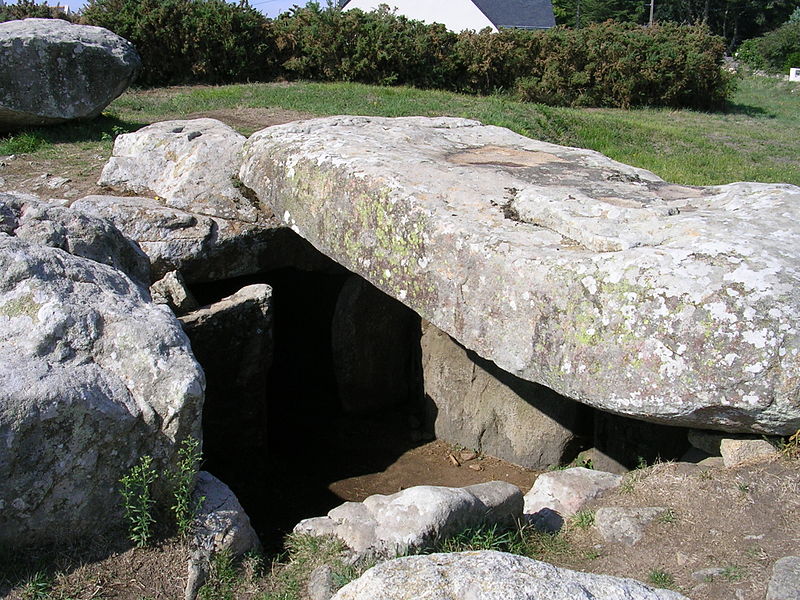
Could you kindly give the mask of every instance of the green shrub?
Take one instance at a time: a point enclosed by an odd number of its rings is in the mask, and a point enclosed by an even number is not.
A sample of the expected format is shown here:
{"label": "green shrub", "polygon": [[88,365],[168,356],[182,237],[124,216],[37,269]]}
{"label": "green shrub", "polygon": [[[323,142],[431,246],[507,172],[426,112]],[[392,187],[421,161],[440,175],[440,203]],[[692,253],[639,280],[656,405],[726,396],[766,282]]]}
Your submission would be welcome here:
{"label": "green shrub", "polygon": [[13,4],[7,4],[0,7],[0,22],[28,18],[58,18],[69,21],[73,20],[71,16],[63,12],[54,13],[46,3],[41,4],[33,0],[18,0]]}
{"label": "green shrub", "polygon": [[238,4],[230,4],[222,0],[90,0],[82,15],[83,23],[104,27],[131,41],[137,49],[142,59],[143,69],[138,82],[144,85],[158,85],[197,82],[216,84],[271,79],[275,74],[274,42],[271,31],[271,21],[243,0]]}
{"label": "green shrub", "polygon": [[359,10],[343,11],[333,7],[321,8],[319,4],[312,2],[303,8],[295,8],[274,20],[275,40],[286,77],[322,81],[349,81],[383,85],[404,84],[426,88],[446,86],[451,76],[448,59],[457,36],[441,25],[428,25],[396,15],[385,8],[367,13]]}
{"label": "green shrub", "polygon": [[144,455],[120,480],[125,518],[128,524],[129,539],[138,547],[145,547],[151,540],[153,533],[152,528],[155,521],[153,510],[156,501],[153,496],[151,487],[158,477],[158,473],[152,466],[152,458],[148,455]]}
{"label": "green shrub", "polygon": [[556,105],[629,107],[636,106],[662,106],[707,109],[720,107],[733,90],[733,77],[721,70],[724,48],[721,38],[712,36],[705,27],[667,24],[650,27],[608,22],[577,30],[558,28],[546,32],[542,52],[531,58],[531,74],[518,81],[518,91],[524,100]]}
{"label": "green shrub", "polygon": [[750,67],[777,73],[784,72],[793,67],[800,67],[800,20],[790,20],[786,24],[761,37],[748,40],[741,45],[736,54],[739,59]]}

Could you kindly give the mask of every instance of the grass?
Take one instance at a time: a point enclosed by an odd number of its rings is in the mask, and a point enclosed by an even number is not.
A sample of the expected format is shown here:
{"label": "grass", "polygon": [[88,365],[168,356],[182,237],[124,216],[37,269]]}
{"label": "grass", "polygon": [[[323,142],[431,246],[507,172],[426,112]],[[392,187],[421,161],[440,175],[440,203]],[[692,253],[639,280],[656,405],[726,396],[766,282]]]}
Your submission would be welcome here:
{"label": "grass", "polygon": [[647,579],[648,582],[654,586],[661,588],[671,589],[675,588],[675,578],[668,572],[661,569],[654,569],[649,572]]}
{"label": "grass", "polygon": [[800,84],[751,76],[743,79],[726,112],[710,113],[686,110],[652,109],[580,109],[553,107],[518,102],[505,95],[482,97],[400,87],[382,87],[343,83],[284,83],[183,87],[128,91],[110,105],[103,117],[95,121],[27,131],[0,139],[0,155],[20,153],[68,154],[70,145],[89,145],[100,153],[109,154],[111,138],[118,133],[134,130],[150,122],[185,117],[190,114],[223,109],[269,108],[296,111],[316,116],[351,114],[384,116],[443,115],[470,118],[511,129],[524,135],[556,143],[598,150],[616,160],[651,170],[670,182],[693,185],[709,185],[743,181],[800,183],[800,160],[795,142],[800,135]]}

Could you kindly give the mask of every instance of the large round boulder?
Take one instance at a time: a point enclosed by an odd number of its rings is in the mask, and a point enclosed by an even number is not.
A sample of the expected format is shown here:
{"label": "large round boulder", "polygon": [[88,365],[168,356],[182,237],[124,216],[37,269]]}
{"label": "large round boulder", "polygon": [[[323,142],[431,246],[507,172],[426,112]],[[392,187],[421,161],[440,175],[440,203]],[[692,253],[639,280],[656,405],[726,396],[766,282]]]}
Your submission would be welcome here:
{"label": "large round boulder", "polygon": [[[126,264],[126,248],[115,251],[101,239],[91,249],[91,236],[83,235],[85,223],[65,219],[55,210],[34,221],[0,196],[0,215],[6,215],[0,234],[0,482],[0,547],[57,540],[110,530],[121,523],[119,480],[142,455],[151,455],[154,467],[162,473],[174,466],[180,441],[190,436],[199,438],[204,376],[177,321],[167,308],[153,304],[144,288],[113,265]],[[63,236],[29,235],[34,224],[39,232],[48,223]]]}
{"label": "large round boulder", "polygon": [[130,85],[141,65],[139,56],[131,43],[104,28],[72,24],[59,19],[26,19],[0,23],[0,130],[24,126],[53,124],[73,119],[85,119],[95,117]]}

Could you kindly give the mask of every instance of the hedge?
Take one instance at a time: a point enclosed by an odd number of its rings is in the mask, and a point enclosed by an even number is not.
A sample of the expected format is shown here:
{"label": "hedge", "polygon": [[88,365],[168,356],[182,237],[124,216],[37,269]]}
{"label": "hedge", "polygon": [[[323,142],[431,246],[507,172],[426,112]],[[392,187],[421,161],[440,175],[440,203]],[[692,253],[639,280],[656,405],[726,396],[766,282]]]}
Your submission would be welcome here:
{"label": "hedge", "polygon": [[703,26],[658,25],[651,27],[607,22],[576,30],[561,27],[545,31],[510,30],[452,33],[441,25],[426,25],[384,9],[368,13],[357,10],[345,11],[312,3],[270,20],[243,0],[233,5],[223,0],[90,0],[80,19],[84,23],[105,27],[133,42],[143,59],[142,85],[164,85],[180,83],[225,83],[287,79],[358,82],[383,85],[405,85],[477,94],[505,91],[515,93],[523,100],[555,105],[590,106],[659,106],[710,109],[721,107],[732,90],[732,77],[722,69],[724,42]]}

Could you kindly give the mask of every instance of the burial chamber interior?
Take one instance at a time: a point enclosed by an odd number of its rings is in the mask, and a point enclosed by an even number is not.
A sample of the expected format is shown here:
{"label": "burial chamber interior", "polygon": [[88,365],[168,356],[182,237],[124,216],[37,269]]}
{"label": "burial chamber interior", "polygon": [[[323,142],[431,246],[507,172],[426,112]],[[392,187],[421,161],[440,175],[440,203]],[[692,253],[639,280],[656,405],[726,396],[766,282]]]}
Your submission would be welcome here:
{"label": "burial chamber interior", "polygon": [[[424,445],[436,437],[452,444],[497,455],[518,464],[525,462],[506,440],[528,425],[514,422],[520,406],[514,405],[509,418],[502,418],[490,403],[530,404],[535,419],[552,421],[560,432],[557,442],[550,438],[553,427],[524,432],[523,443],[547,449],[531,448],[534,463],[522,465],[544,471],[544,460],[566,464],[592,445],[619,466],[633,468],[640,460],[678,459],[688,447],[684,429],[650,424],[600,412],[508,374],[460,346],[438,329],[434,332],[449,345],[445,353],[422,336],[431,336],[430,327],[418,315],[359,277],[332,263],[323,271],[282,268],[247,277],[190,286],[200,305],[210,305],[253,283],[266,283],[272,288],[269,315],[264,323],[240,322],[235,331],[214,330],[207,335],[189,332],[195,354],[206,372],[207,386],[203,420],[204,468],[226,482],[237,495],[268,551],[280,549],[285,534],[303,518],[322,515],[345,500],[360,500],[370,493],[393,493],[400,489],[376,489],[372,476],[385,471],[409,450]],[[440,384],[447,379],[461,379],[461,387]],[[445,407],[440,397],[448,394],[452,402]]]}

